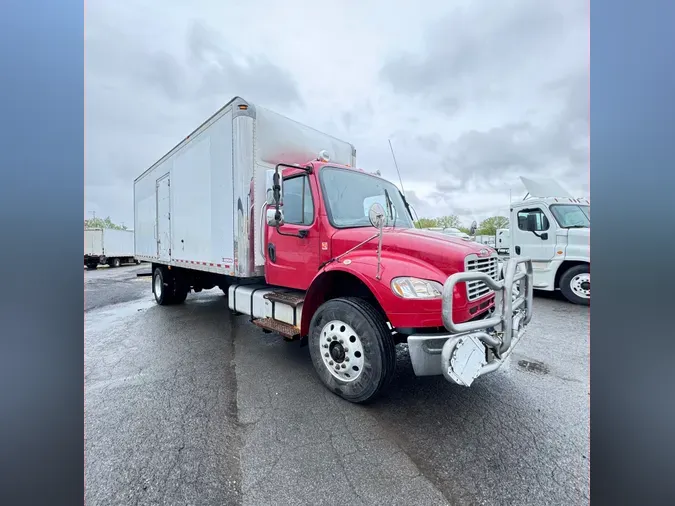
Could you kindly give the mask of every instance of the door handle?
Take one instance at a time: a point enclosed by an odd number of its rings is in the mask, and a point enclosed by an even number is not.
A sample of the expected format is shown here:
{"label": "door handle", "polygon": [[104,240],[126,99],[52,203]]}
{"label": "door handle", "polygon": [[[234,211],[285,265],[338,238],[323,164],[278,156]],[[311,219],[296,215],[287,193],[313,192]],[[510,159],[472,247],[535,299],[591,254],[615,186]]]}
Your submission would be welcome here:
{"label": "door handle", "polygon": [[520,246],[515,246],[515,251],[517,255],[520,255],[521,250]]}

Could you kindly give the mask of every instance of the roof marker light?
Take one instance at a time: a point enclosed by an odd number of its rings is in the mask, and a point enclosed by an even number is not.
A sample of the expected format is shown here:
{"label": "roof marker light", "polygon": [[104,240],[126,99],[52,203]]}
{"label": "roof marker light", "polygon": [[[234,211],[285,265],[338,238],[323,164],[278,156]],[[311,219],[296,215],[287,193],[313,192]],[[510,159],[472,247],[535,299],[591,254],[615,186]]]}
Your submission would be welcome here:
{"label": "roof marker light", "polygon": [[330,157],[327,151],[325,150],[323,150],[319,152],[319,154],[317,160],[324,162],[328,162],[330,161]]}

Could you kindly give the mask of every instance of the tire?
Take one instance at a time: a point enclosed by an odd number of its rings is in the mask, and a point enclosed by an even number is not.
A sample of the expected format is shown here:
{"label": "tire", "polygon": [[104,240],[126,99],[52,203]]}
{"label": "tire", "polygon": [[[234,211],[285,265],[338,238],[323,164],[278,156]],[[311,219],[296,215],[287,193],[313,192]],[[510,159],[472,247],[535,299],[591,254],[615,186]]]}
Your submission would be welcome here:
{"label": "tire", "polygon": [[559,283],[560,289],[563,295],[569,302],[580,305],[590,305],[590,265],[578,265],[568,269],[561,277]]}
{"label": "tire", "polygon": [[87,270],[96,270],[97,268],[97,266],[92,264],[88,264],[90,265],[87,265]]}
{"label": "tire", "polygon": [[[395,347],[390,331],[380,313],[370,304],[362,299],[349,297],[330,300],[321,305],[311,320],[308,343],[313,364],[317,374],[328,389],[348,401],[355,403],[366,403],[374,399],[389,386],[394,374],[396,362]],[[335,370],[335,366],[346,366]]]}
{"label": "tire", "polygon": [[113,258],[109,265],[114,268],[120,267],[121,263],[120,259],[118,258]]}
{"label": "tire", "polygon": [[174,295],[174,286],[173,279],[166,279],[165,272],[161,267],[156,267],[153,276],[152,290],[157,304],[163,306],[172,304],[174,300],[173,293]]}
{"label": "tire", "polygon": [[190,291],[190,287],[176,279],[175,284],[175,292],[173,298],[173,304],[182,304],[186,299]]}

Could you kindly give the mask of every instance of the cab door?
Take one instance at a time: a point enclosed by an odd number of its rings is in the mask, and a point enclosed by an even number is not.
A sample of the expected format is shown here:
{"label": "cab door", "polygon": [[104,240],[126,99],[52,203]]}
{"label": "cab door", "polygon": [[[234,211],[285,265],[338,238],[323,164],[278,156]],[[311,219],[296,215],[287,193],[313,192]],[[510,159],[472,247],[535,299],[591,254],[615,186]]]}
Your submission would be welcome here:
{"label": "cab door", "polygon": [[[535,262],[546,262],[550,261],[554,258],[556,249],[556,232],[553,220],[542,206],[534,206],[530,208],[518,209],[515,214],[516,223],[513,229],[513,236],[511,239],[511,255],[525,256],[529,257]],[[534,231],[528,231],[527,226],[528,220],[535,223]]]}
{"label": "cab door", "polygon": [[265,257],[265,277],[268,284],[303,290],[307,289],[318,271],[320,262],[320,244],[317,189],[313,178],[306,174],[293,175],[283,178],[283,203],[281,207],[283,214],[283,224],[278,228],[266,226]]}

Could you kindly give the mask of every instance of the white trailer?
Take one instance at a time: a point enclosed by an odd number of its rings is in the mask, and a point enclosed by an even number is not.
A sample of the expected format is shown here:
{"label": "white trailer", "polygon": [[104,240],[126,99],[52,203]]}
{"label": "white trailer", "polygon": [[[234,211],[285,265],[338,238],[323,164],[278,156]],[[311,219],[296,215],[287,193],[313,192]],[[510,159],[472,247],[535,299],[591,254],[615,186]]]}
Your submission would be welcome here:
{"label": "white trailer", "polygon": [[239,278],[262,277],[264,273],[263,233],[265,217],[262,213],[267,201],[267,189],[272,187],[271,178],[276,165],[280,163],[295,164],[316,158],[317,152],[326,151],[334,163],[355,166],[356,151],[352,145],[266,109],[235,97],[134,181],[134,252],[137,259],[155,264],[188,268],[206,273],[193,289],[198,291],[216,286],[208,273]]}
{"label": "white trailer", "polygon": [[94,269],[99,265],[108,265],[112,267],[118,267],[123,263],[130,263],[134,262],[134,232],[131,230],[121,230],[101,228],[88,228],[84,230],[84,265],[90,269]]}
{"label": "white trailer", "polygon": [[474,240],[479,243],[486,245],[496,249],[496,237],[493,235],[475,235]]}

